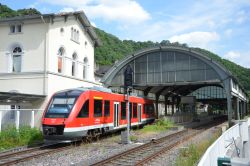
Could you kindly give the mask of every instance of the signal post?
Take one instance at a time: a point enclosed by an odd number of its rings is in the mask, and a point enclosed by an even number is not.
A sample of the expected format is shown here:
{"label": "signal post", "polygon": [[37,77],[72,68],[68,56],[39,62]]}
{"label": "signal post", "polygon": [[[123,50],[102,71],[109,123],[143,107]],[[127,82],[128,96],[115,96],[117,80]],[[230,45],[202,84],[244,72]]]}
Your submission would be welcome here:
{"label": "signal post", "polygon": [[127,144],[131,143],[130,138],[130,125],[131,127],[130,111],[131,111],[129,105],[129,96],[131,91],[132,93],[133,79],[133,71],[130,65],[128,65],[124,72],[124,94],[126,94],[126,102],[127,102],[126,106],[127,122],[127,127],[126,138],[127,136],[126,144]]}

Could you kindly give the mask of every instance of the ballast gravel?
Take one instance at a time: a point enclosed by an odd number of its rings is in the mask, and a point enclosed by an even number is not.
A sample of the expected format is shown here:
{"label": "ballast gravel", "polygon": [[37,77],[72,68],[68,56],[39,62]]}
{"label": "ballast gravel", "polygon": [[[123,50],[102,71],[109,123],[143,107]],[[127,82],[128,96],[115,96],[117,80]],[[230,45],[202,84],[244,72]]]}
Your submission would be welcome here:
{"label": "ballast gravel", "polygon": [[[129,144],[121,144],[121,136],[119,135],[114,136],[110,137],[91,143],[87,144],[83,144],[80,146],[76,146],[73,148],[56,153],[47,155],[32,159],[28,161],[19,163],[16,165],[27,166],[53,166],[84,165],[90,165],[124,151],[150,141],[155,138],[158,138],[177,132],[177,130],[170,130],[160,133],[151,133],[139,135],[137,131],[132,131],[130,135],[134,135],[137,139],[136,142]],[[148,165],[173,165],[178,155],[181,148],[185,147],[189,143],[194,142],[198,142],[201,140],[207,139],[210,134],[211,136],[212,131],[208,130],[197,136],[191,140],[184,144],[174,149],[163,157],[156,158],[153,162]]]}

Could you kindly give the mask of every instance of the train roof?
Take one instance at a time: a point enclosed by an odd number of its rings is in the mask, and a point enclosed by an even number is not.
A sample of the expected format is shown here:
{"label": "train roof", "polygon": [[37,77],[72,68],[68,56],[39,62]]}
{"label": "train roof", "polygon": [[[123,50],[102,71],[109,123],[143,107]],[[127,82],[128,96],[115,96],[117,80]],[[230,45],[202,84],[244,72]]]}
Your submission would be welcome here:
{"label": "train roof", "polygon": [[56,96],[60,95],[61,93],[61,95],[67,93],[69,95],[73,95],[73,96],[78,94],[78,95],[83,92],[87,91],[92,90],[103,92],[112,93],[111,89],[106,88],[102,87],[98,87],[94,86],[95,87],[81,87],[69,89],[67,89],[56,92]]}
{"label": "train roof", "polygon": [[[66,96],[64,95],[73,96],[79,96],[81,93],[92,90],[102,92],[110,93],[114,94],[118,94],[118,93],[113,93],[112,90],[104,87],[100,87],[95,86],[91,87],[81,87],[69,89],[67,89],[60,91],[56,92],[54,96]],[[134,94],[129,95],[132,97],[139,97],[139,98],[143,97],[143,98],[151,100],[151,99],[146,97],[134,95]],[[119,95],[123,95],[121,94],[119,94]]]}

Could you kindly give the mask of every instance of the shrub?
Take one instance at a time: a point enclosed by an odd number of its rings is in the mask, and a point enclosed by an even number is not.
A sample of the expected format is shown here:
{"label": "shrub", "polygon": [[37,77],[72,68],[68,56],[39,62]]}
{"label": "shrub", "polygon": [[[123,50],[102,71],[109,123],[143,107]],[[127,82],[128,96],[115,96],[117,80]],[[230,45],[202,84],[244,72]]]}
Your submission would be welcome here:
{"label": "shrub", "polygon": [[24,126],[20,127],[19,131],[13,126],[9,126],[8,128],[0,132],[0,150],[3,150],[16,147],[18,146],[31,145],[37,142],[42,142],[43,138],[42,134],[39,130],[35,128],[31,128],[27,126]]}
{"label": "shrub", "polygon": [[154,124],[145,126],[144,127],[142,130],[142,132],[159,132],[167,130],[175,125],[171,121],[167,119],[161,119],[159,120]]}

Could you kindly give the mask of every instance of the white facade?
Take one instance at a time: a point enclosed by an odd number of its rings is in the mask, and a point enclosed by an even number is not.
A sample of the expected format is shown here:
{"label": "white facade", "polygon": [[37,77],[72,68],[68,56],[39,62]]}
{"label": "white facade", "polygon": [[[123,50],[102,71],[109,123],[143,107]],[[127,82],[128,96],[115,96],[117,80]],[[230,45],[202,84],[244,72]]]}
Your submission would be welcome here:
{"label": "white facade", "polygon": [[44,98],[40,100],[34,100],[28,104],[24,105],[24,101],[11,101],[11,99],[1,99],[1,103],[6,105],[15,103],[17,105],[21,105],[22,108],[27,108],[44,109],[48,100],[54,92],[69,88],[74,88],[82,86],[88,87],[99,84],[94,80],[94,47],[98,45],[99,42],[93,29],[83,12],[73,12],[75,13],[70,13],[28,16],[5,19],[0,21],[0,92],[14,92],[20,94],[26,94],[44,96]]}

